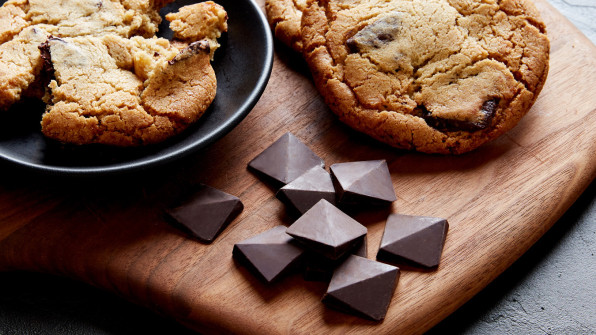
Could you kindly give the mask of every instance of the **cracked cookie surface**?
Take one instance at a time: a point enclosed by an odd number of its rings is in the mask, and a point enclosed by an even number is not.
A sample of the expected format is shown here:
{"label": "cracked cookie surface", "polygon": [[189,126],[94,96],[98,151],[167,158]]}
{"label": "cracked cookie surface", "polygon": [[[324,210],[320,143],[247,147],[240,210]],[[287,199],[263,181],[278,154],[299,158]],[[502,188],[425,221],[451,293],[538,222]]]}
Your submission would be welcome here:
{"label": "cracked cookie surface", "polygon": [[[209,60],[213,50],[208,40],[197,34],[191,34],[184,39],[171,42],[161,38],[145,38],[136,36],[129,39],[114,35],[106,35],[99,37],[50,38],[42,48],[53,70],[55,79],[50,82],[47,109],[42,119],[42,132],[48,137],[62,142],[77,144],[98,143],[119,146],[134,146],[160,142],[180,132],[201,117],[214,99],[216,92],[216,77]],[[227,29],[227,17],[222,7],[211,2],[190,5],[187,13],[196,13],[202,10],[217,10],[221,19],[216,29]],[[213,26],[209,22],[195,22],[196,26]],[[186,21],[183,14],[176,19]]]}
{"label": "cracked cookie surface", "polygon": [[0,7],[0,110],[7,109],[23,96],[42,97],[44,83],[35,82],[39,77],[42,62],[38,46],[50,35],[58,37],[95,36],[114,34],[124,37],[139,35],[149,37],[154,35],[161,20],[158,11],[165,4],[148,0],[9,0]]}
{"label": "cracked cookie surface", "polygon": [[284,43],[299,52],[302,50],[301,25],[302,11],[306,8],[307,0],[266,0],[265,5],[268,20],[273,30],[275,36]]}
{"label": "cracked cookie surface", "polygon": [[528,0],[489,0],[485,1],[439,0],[420,1],[410,0],[310,0],[301,11],[301,50],[310,67],[317,87],[334,113],[349,126],[395,147],[433,153],[460,154],[474,149],[511,129],[531,107],[544,83],[548,72],[549,45],[544,26],[535,7]]}
{"label": "cracked cookie surface", "polygon": [[[76,15],[64,17],[48,8],[50,19],[44,18],[42,24],[29,24],[17,34],[9,37],[0,47],[0,76],[11,76],[11,80],[3,81],[0,87],[0,107],[8,107],[33,87],[35,82],[49,76],[47,88],[30,96],[42,97],[47,105],[41,123],[43,135],[64,143],[80,144],[97,143],[119,146],[132,146],[156,143],[181,132],[202,116],[215,97],[216,79],[210,60],[219,45],[216,40],[227,28],[227,15],[223,7],[209,1],[182,7],[179,12],[168,15],[176,40],[172,41],[153,37],[158,25],[143,25],[144,19],[135,14],[130,18],[139,24],[118,25],[110,11],[102,14],[102,8],[111,6],[105,1],[84,2],[84,19]],[[133,0],[127,5],[144,10],[157,10],[141,0]],[[67,32],[78,22],[80,18],[80,34]],[[111,26],[101,33],[97,26],[107,22]],[[5,10],[14,19],[19,12]],[[30,15],[33,11],[30,7],[25,7]],[[85,30],[89,20],[94,22]],[[158,17],[152,23],[160,22]]]}

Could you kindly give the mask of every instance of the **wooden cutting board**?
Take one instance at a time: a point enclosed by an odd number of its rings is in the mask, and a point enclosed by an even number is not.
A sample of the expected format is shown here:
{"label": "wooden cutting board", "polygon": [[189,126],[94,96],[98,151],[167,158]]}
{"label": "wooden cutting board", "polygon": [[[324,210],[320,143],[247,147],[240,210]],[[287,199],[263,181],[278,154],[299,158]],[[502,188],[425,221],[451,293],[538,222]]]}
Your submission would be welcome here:
{"label": "wooden cutting board", "polygon": [[[249,116],[219,142],[187,159],[156,169],[132,175],[97,179],[72,179],[24,174],[1,165],[0,188],[0,269],[5,270],[32,270],[75,278],[157,311],[203,333],[226,331],[241,333],[423,333],[476,294],[517,259],[551,227],[596,176],[596,95],[592,84],[596,81],[596,47],[544,0],[536,0],[552,38],[550,76],[536,104],[518,126],[502,138],[468,155],[451,157],[402,152],[380,144],[345,127],[335,119],[316,92],[304,65],[292,51],[277,45],[272,76],[265,93]],[[326,309],[320,301],[326,287],[324,283],[304,282],[298,274],[269,287],[263,284],[232,259],[233,244],[275,226],[292,223],[274,194],[276,190],[245,169],[249,161],[288,130],[292,132],[328,163],[374,159],[387,159],[398,199],[389,210],[357,214],[355,218],[369,228],[369,256],[375,258],[387,215],[391,212],[447,217],[451,225],[439,269],[427,273],[404,268],[384,323],[376,323]],[[177,196],[199,181],[240,197],[245,205],[243,213],[210,245],[200,244],[164,221],[163,212]]]}

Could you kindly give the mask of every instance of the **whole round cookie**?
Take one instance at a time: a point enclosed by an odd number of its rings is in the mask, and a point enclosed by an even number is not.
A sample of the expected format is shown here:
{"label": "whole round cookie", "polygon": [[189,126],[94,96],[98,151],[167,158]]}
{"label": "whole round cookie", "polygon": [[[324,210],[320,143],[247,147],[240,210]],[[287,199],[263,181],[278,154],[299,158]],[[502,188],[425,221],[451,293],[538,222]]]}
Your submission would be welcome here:
{"label": "whole round cookie", "polygon": [[480,1],[458,0],[310,0],[302,12],[301,31],[303,54],[311,69],[317,87],[334,113],[349,126],[395,147],[430,153],[460,154],[472,150],[510,130],[532,106],[546,79],[548,71],[549,44],[544,25],[535,6],[526,0]]}

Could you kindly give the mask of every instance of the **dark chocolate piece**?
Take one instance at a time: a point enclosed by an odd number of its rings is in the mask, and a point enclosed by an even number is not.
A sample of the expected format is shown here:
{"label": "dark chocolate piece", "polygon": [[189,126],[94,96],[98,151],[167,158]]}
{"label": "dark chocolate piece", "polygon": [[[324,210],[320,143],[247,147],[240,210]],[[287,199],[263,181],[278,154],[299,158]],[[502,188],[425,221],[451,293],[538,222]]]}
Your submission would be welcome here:
{"label": "dark chocolate piece", "polygon": [[351,37],[347,39],[346,44],[351,54],[352,53],[356,53],[363,50],[376,49],[383,47],[398,37],[402,28],[402,23],[401,14],[397,12],[390,12],[379,19],[366,26]]}
{"label": "dark chocolate piece", "polygon": [[396,200],[396,197],[388,167],[385,160],[372,160],[368,161],[362,161],[333,164],[330,169],[337,196],[337,202],[341,205],[386,205]]}
{"label": "dark chocolate piece", "polygon": [[181,52],[168,62],[169,65],[173,65],[179,62],[189,58],[197,54],[202,52],[207,54],[210,53],[210,43],[206,40],[197,41],[192,43],[187,47],[180,51]]}
{"label": "dark chocolate piece", "polygon": [[276,280],[291,270],[293,266],[297,264],[305,251],[297,245],[293,238],[286,234],[286,226],[277,226],[258,235],[238,243],[234,245],[233,252],[233,256],[250,269],[260,278],[268,283]]}
{"label": "dark chocolate piece", "polygon": [[342,311],[354,314],[377,321],[383,320],[386,314],[398,281],[400,272],[399,268],[357,256],[350,255],[346,261],[340,265],[334,273],[326,293],[323,298],[323,303],[332,308]]}
{"label": "dark chocolate piece", "polygon": [[324,167],[324,161],[320,158],[291,133],[286,133],[275,142],[256,157],[248,164],[249,168],[253,169],[263,174],[284,185],[292,181],[310,169],[317,166]]}
{"label": "dark chocolate piece", "polygon": [[208,243],[212,242],[215,238],[243,209],[243,205],[239,198],[205,185],[199,185],[197,190],[177,207],[166,211],[166,214],[172,219],[186,228],[201,241]]}
{"label": "dark chocolate piece", "polygon": [[478,114],[479,118],[475,121],[458,120],[442,118],[435,116],[423,106],[418,106],[420,116],[423,117],[428,125],[436,129],[444,131],[469,131],[471,132],[486,129],[490,124],[496,112],[499,103],[499,99],[492,99],[484,102]]}
{"label": "dark chocolate piece", "polygon": [[362,241],[341,258],[337,260],[332,260],[322,256],[320,254],[307,252],[305,257],[304,274],[304,279],[308,281],[317,281],[328,282],[331,278],[334,271],[350,254],[366,258],[368,257],[367,248],[367,241],[366,236],[362,240]]}
{"label": "dark chocolate piece", "polygon": [[391,262],[397,262],[404,260],[429,268],[438,266],[442,252],[448,229],[448,224],[447,220],[441,218],[420,216],[414,216],[398,214],[391,214],[387,220],[379,251],[376,259]]}
{"label": "dark chocolate piece", "polygon": [[323,167],[316,166],[303,174],[290,183],[283,187],[277,192],[276,197],[280,199],[296,212],[302,214],[306,212],[320,200],[324,199],[328,201],[332,204],[335,204],[335,190],[329,173]]}
{"label": "dark chocolate piece", "polygon": [[367,229],[362,225],[334,206],[327,201],[322,199],[296,221],[287,229],[287,233],[302,243],[311,250],[321,254],[326,257],[335,260],[339,258],[362,240],[367,233]]}
{"label": "dark chocolate piece", "polygon": [[[50,45],[50,41],[55,40],[60,41],[64,41],[60,39],[53,36],[49,36],[49,38],[43,43],[38,46],[38,47],[42,61],[42,70],[38,79],[40,83],[41,87],[47,87],[52,79],[55,75],[55,70],[51,58]],[[34,32],[38,34],[38,29],[33,28]]]}

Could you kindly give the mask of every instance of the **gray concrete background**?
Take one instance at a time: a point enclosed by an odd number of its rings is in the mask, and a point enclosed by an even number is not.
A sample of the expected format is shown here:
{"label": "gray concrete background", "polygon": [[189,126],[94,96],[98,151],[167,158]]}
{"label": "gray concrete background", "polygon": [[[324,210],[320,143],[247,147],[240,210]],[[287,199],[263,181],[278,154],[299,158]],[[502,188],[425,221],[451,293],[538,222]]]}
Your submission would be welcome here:
{"label": "gray concrete background", "polygon": [[[431,330],[428,334],[596,334],[596,235],[596,182],[593,182],[579,199],[545,236],[511,267],[479,294],[448,318]],[[193,333],[175,323],[109,294],[70,280],[40,274],[0,273],[0,335],[17,334],[179,334],[189,335]],[[596,0],[549,0],[595,43],[596,39]]]}
{"label": "gray concrete background", "polygon": [[[542,239],[511,267],[483,291],[455,313],[433,329],[429,334],[596,334],[596,181],[592,183],[582,196]],[[574,24],[596,45],[596,0],[547,0]]]}

